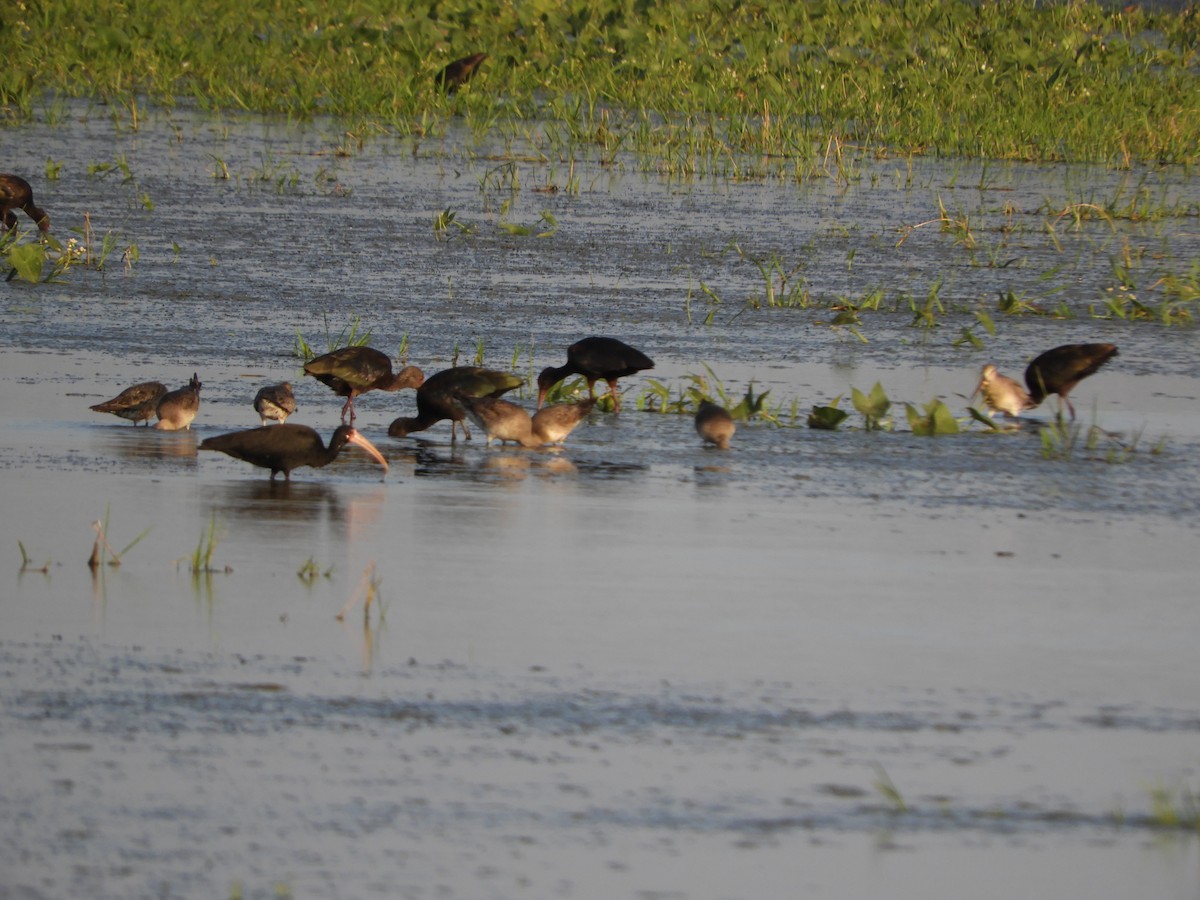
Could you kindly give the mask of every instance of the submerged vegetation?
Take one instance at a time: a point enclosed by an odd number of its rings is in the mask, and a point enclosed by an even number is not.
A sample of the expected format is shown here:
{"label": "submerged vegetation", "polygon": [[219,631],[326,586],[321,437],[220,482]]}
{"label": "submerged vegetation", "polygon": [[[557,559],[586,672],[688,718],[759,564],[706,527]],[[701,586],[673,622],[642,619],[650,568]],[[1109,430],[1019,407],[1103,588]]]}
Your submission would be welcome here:
{"label": "submerged vegetation", "polygon": [[[1200,80],[1196,76],[1200,18],[1193,9],[1180,12],[1089,2],[1043,4],[1022,0],[975,4],[948,0],[813,2],[627,4],[613,0],[520,3],[307,2],[285,11],[277,4],[202,0],[191,4],[71,0],[50,4],[18,0],[0,9],[0,104],[9,120],[57,115],[57,97],[87,97],[108,104],[136,128],[142,104],[191,103],[207,109],[278,111],[300,118],[324,113],[358,120],[357,136],[383,126],[417,134],[436,132],[448,113],[465,114],[479,130],[541,118],[546,151],[565,157],[588,145],[608,159],[618,151],[643,153],[659,171],[738,173],[750,158],[780,160],[779,169],[803,173],[807,164],[846,144],[910,153],[1050,160],[1196,162],[1200,142]],[[468,86],[447,94],[434,77],[451,59],[481,50],[490,54]]]}

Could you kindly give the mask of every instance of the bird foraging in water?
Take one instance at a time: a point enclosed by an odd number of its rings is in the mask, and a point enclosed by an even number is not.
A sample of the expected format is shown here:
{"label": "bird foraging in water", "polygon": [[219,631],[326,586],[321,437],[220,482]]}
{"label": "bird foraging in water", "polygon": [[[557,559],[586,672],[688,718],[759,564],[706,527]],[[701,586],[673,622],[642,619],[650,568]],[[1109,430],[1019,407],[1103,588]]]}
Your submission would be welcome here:
{"label": "bird foraging in water", "polygon": [[436,84],[448,93],[452,93],[472,78],[476,73],[480,64],[488,58],[487,53],[477,53],[453,61],[440,70],[435,78]]}
{"label": "bird foraging in water", "polygon": [[14,209],[21,209],[31,218],[42,232],[48,232],[50,228],[50,219],[46,212],[35,204],[31,186],[24,178],[11,174],[0,174],[0,217],[6,230],[14,229],[18,223]]}
{"label": "bird foraging in water", "polygon": [[431,376],[418,388],[416,397],[418,415],[414,417],[400,417],[391,422],[388,431],[390,437],[404,437],[411,433],[425,430],[440,421],[447,419],[452,421],[452,440],[455,439],[456,425],[461,422],[466,439],[471,439],[466,424],[466,412],[461,402],[461,396],[484,397],[498,397],[522,384],[522,378],[514,374],[465,365],[440,371]]}
{"label": "bird foraging in water", "polygon": [[341,413],[343,423],[348,413],[351,423],[355,420],[354,401],[356,397],[373,390],[393,392],[403,389],[420,387],[424,379],[423,373],[416,366],[406,366],[393,374],[391,362],[387,355],[373,348],[362,346],[350,346],[337,349],[305,363],[304,371],[332,389],[338,396],[347,397]]}
{"label": "bird foraging in water", "polygon": [[1114,344],[1100,343],[1062,345],[1043,352],[1029,364],[1025,372],[1026,389],[1013,379],[999,373],[993,364],[983,366],[980,381],[972,394],[982,393],[985,402],[989,408],[1016,418],[1024,410],[1038,406],[1051,394],[1057,394],[1068,409],[1073,420],[1076,416],[1075,410],[1068,397],[1069,393],[1080,381],[1094,373],[1112,357],[1118,355],[1118,349]]}
{"label": "bird foraging in water", "polygon": [[154,425],[156,429],[169,431],[180,430],[188,430],[197,413],[200,403],[200,390],[202,386],[197,374],[194,373],[188,385],[182,388],[168,392],[162,396],[157,405],[156,412],[159,421]]}
{"label": "bird foraging in water", "polygon": [[352,426],[342,425],[335,430],[327,446],[316,431],[305,425],[283,423],[275,426],[267,426],[210,437],[201,442],[200,449],[219,451],[257,466],[271,470],[271,481],[281,471],[289,482],[291,470],[304,466],[322,467],[333,461],[348,444],[354,444],[362,448],[383,467],[385,475],[389,467],[386,459],[371,442],[361,435]]}
{"label": "bird foraging in water", "polygon": [[287,382],[283,383],[267,386],[259,390],[254,399],[253,406],[260,417],[262,425],[267,425],[269,421],[273,420],[282,424],[297,409],[291,384]]}
{"label": "bird foraging in water", "polygon": [[99,404],[91,405],[90,409],[98,412],[111,413],[125,419],[132,421],[135,426],[140,422],[149,422],[155,415],[159,401],[167,392],[165,385],[156,381],[149,381],[129,387],[112,399]]}
{"label": "bird foraging in water", "polygon": [[642,352],[614,338],[593,336],[577,341],[568,348],[567,363],[563,366],[546,368],[538,375],[538,410],[544,405],[546,395],[554,385],[571,375],[581,375],[587,380],[590,398],[595,398],[595,381],[603,379],[607,382],[614,404],[614,411],[620,411],[620,399],[616,385],[617,379],[654,367],[654,362]]}
{"label": "bird foraging in water", "polygon": [[1093,374],[1110,359],[1118,354],[1118,347],[1109,343],[1088,343],[1063,345],[1044,352],[1032,361],[1025,371],[1025,379],[1033,405],[1040,404],[1049,394],[1057,394],[1068,409],[1072,420],[1077,416],[1068,396],[1071,390],[1083,379]]}
{"label": "bird foraging in water", "polygon": [[699,407],[695,415],[694,422],[696,433],[706,442],[714,445],[719,449],[728,449],[736,428],[731,414],[723,407],[705,399],[700,401]]}
{"label": "bird foraging in water", "polygon": [[595,400],[590,398],[579,402],[558,404],[546,407],[531,416],[523,407],[503,399],[494,397],[475,397],[460,395],[456,398],[463,407],[468,418],[484,431],[489,445],[494,440],[517,443],[526,448],[534,448],[549,444],[561,444],[594,406]]}
{"label": "bird foraging in water", "polygon": [[1004,413],[1011,417],[1018,417],[1021,412],[1037,405],[1023,387],[1015,380],[999,373],[995,365],[987,364],[982,368],[980,380],[972,393],[972,398],[977,394],[982,394],[984,402],[989,409]]}

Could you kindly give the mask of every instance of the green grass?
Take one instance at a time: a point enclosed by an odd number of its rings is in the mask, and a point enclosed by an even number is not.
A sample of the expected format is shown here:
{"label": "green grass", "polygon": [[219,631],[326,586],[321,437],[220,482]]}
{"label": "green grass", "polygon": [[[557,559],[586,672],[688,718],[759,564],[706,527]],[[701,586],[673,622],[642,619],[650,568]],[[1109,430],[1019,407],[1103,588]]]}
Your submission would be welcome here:
{"label": "green grass", "polygon": [[[506,128],[515,136],[535,126],[546,159],[564,161],[588,147],[605,163],[632,151],[647,170],[679,175],[857,179],[862,152],[1100,161],[1110,164],[1194,162],[1200,157],[1200,82],[1195,73],[1200,16],[1087,2],[1040,4],[1025,0],[978,4],[945,0],[911,0],[905,3],[766,0],[632,4],[618,0],[536,0],[526,3],[351,0],[337,4],[306,0],[286,9],[277,2],[65,0],[54,3],[13,3],[0,6],[0,107],[8,121],[63,118],[59,97],[91,97],[126,128],[136,131],[144,104],[280,112],[296,118],[327,114],[348,119],[347,146],[384,129],[435,137],[455,115],[481,133]],[[447,61],[479,49],[491,54],[474,81],[451,97],[436,89],[432,77]],[[267,159],[262,176],[286,190],[292,175]]]}

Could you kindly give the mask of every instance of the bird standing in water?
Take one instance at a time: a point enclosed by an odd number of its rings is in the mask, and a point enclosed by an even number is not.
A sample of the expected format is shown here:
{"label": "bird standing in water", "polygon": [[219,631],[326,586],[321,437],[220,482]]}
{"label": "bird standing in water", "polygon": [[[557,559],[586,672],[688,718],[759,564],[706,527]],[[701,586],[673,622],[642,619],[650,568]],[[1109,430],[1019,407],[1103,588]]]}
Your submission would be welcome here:
{"label": "bird standing in water", "polygon": [[1083,379],[1093,374],[1110,359],[1118,354],[1118,348],[1109,342],[1062,345],[1043,352],[1028,365],[1025,372],[1026,389],[1013,379],[999,373],[993,364],[983,366],[980,381],[972,394],[982,393],[985,402],[989,408],[1016,418],[1022,411],[1039,406],[1050,394],[1057,394],[1068,409],[1072,420],[1077,416],[1068,396],[1071,390]]}
{"label": "bird standing in water", "polygon": [[161,382],[149,381],[129,387],[112,399],[89,407],[94,411],[113,414],[132,421],[135,426],[140,422],[149,422],[155,415],[159,400],[167,393],[167,388]]}
{"label": "bird standing in water", "polygon": [[1070,412],[1072,421],[1077,416],[1068,396],[1071,390],[1083,379],[1093,374],[1110,359],[1118,354],[1118,348],[1109,342],[1063,345],[1044,352],[1032,361],[1025,371],[1025,379],[1033,405],[1040,404],[1049,394],[1057,394]]}
{"label": "bird standing in water", "polygon": [[341,425],[335,430],[327,447],[318,433],[306,425],[284,423],[214,436],[202,441],[198,448],[218,451],[271,471],[271,481],[281,471],[290,482],[290,471],[303,466],[322,467],[333,461],[348,443],[361,447],[381,465],[386,473],[389,467],[386,459],[373,444],[349,425]]}
{"label": "bird standing in water", "polygon": [[522,385],[522,378],[514,374],[470,366],[442,370],[429,377],[418,389],[416,398],[418,415],[414,417],[399,417],[390,424],[388,432],[391,437],[404,437],[411,433],[425,430],[440,421],[448,419],[452,422],[452,441],[455,437],[457,424],[462,423],[465,437],[471,439],[466,424],[466,413],[460,398],[465,395],[475,397],[497,397]]}
{"label": "bird standing in water", "polygon": [[356,397],[373,390],[392,392],[407,388],[419,388],[423,381],[423,373],[416,366],[406,366],[393,374],[391,362],[387,355],[373,348],[362,346],[350,346],[337,349],[305,363],[304,371],[332,389],[338,396],[347,397],[341,413],[343,423],[348,412],[351,424],[355,420],[354,401]]}
{"label": "bird standing in water", "polygon": [[35,204],[31,186],[24,178],[11,174],[0,174],[0,216],[7,231],[16,227],[17,219],[14,209],[21,209],[30,217],[42,232],[48,232],[50,228],[50,219],[46,212]]}
{"label": "bird standing in water", "polygon": [[195,372],[187,386],[164,394],[157,404],[156,413],[159,421],[154,425],[156,429],[169,431],[180,430],[188,430],[197,413],[200,403],[200,390],[202,385]]}
{"label": "bird standing in water", "polygon": [[567,362],[564,366],[546,368],[538,375],[538,409],[544,405],[546,395],[554,385],[571,375],[581,375],[587,380],[590,398],[595,398],[595,381],[603,379],[607,382],[614,405],[614,411],[620,411],[620,398],[616,387],[617,379],[654,367],[654,363],[646,354],[612,337],[587,337],[568,347]]}
{"label": "bird standing in water", "polygon": [[695,415],[694,424],[697,434],[707,443],[711,443],[719,449],[728,449],[736,428],[731,414],[723,407],[705,399],[700,401],[699,407]]}
{"label": "bird standing in water", "polygon": [[459,395],[457,399],[470,419],[485,432],[488,445],[494,440],[517,443],[526,448],[535,448],[550,444],[561,444],[583,419],[595,404],[595,400],[589,399],[572,403],[555,404],[538,411],[532,416],[522,407],[504,399],[493,397],[474,397]]}
{"label": "bird standing in water", "polygon": [[253,406],[260,417],[262,425],[267,425],[269,421],[273,420],[282,424],[296,409],[296,403],[291,385],[287,381],[283,383],[267,386],[259,390],[254,399]]}

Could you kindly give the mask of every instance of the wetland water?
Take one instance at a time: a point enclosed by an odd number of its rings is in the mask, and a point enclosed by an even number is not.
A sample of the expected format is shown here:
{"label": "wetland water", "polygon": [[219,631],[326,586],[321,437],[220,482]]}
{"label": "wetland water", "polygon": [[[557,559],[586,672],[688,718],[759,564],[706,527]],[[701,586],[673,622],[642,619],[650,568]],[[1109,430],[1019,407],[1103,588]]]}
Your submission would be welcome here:
{"label": "wetland water", "polygon": [[[1045,209],[1139,195],[1166,207],[1195,196],[1195,181],[1175,172],[870,160],[852,182],[678,182],[624,166],[538,162],[536,148],[475,144],[466,132],[436,141],[378,139],[344,157],[333,127],[159,114],[133,133],[82,109],[67,122],[0,132],[6,169],[38,176],[48,158],[63,164],[59,180],[32,179],[61,239],[84,219],[139,249],[130,271],[73,269],[59,283],[4,285],[0,396],[6,572],[0,598],[0,759],[3,765],[2,897],[435,897],[1055,896],[1196,898],[1200,885],[1197,835],[1152,828],[1152,792],[1200,789],[1200,665],[1195,658],[1200,367],[1196,329],[1088,318],[1085,305],[1108,297],[1114,261],[1132,247],[1143,285],[1200,257],[1196,215],[1068,228]],[[558,454],[503,450],[451,439],[444,423],[415,439],[389,440],[386,423],[413,410],[412,393],[365,395],[357,423],[393,463],[387,478],[359,453],[273,486],[261,469],[195,447],[204,436],[258,424],[249,402],[262,382],[292,379],[302,421],[329,434],[342,401],[298,372],[296,329],[323,351],[325,316],[336,333],[356,314],[388,353],[408,334],[411,362],[432,372],[483,343],[488,365],[539,370],[583,334],[615,334],[649,352],[657,368],[631,380],[621,416],[594,414]],[[1082,421],[1141,442],[1126,462],[1104,462],[1109,445],[1043,460],[1038,428],[922,439],[908,432],[901,403],[943,398],[960,417],[984,361],[1016,376],[1036,351],[1071,341],[1114,341],[1122,355],[1072,394]],[[688,417],[635,411],[651,377],[674,387],[707,364],[737,396],[749,382],[802,411],[881,380],[894,404],[895,432],[838,431],[743,424],[729,453],[702,449]],[[939,293],[946,309],[928,334],[906,312],[862,314],[863,343],[822,309],[749,309],[772,253],[818,297]],[[87,410],[137,380],[182,385],[196,371],[205,385],[194,432],[159,434]],[[114,548],[151,529],[116,568],[90,573],[91,523],[107,515]],[[1005,290],[1073,307],[1072,319],[1001,315],[994,301]],[[978,250],[933,226],[902,230],[937,218],[938,202],[972,217]],[[374,562],[381,609],[335,619]],[[186,563],[211,521],[220,529],[211,575],[192,577]],[[431,222],[445,208],[476,231],[436,239]],[[536,226],[544,208],[558,221],[550,237],[510,234],[500,222]],[[985,352],[952,345],[962,327],[980,331]],[[89,164],[120,159],[129,171],[88,176]],[[295,574],[309,558],[329,574],[307,584]],[[977,327],[974,308],[993,311],[996,337]],[[39,568],[19,573],[18,540]]]}

